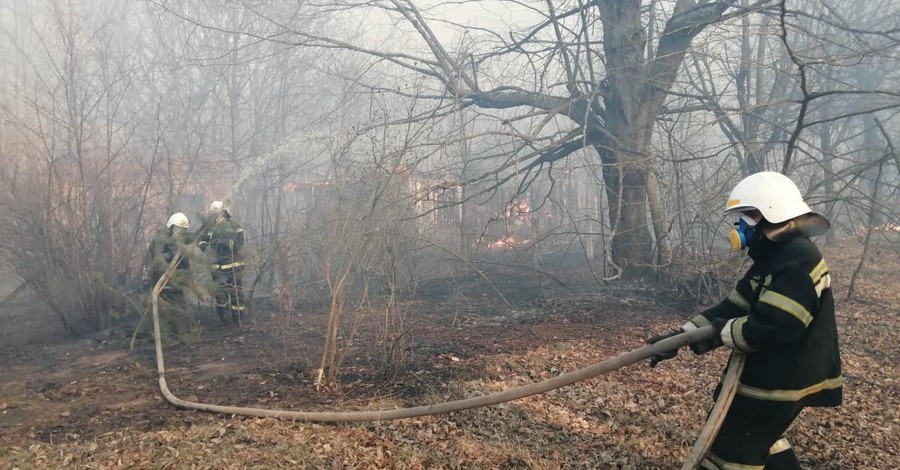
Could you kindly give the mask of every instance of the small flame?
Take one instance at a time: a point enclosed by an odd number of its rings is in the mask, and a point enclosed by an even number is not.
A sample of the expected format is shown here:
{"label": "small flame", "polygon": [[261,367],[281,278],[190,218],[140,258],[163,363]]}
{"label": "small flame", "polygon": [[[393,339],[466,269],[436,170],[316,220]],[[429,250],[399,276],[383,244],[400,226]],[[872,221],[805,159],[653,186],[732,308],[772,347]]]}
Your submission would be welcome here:
{"label": "small flame", "polygon": [[856,230],[853,234],[858,236],[867,234],[869,231],[882,232],[900,232],[900,224],[890,223],[885,223],[880,225],[869,228],[870,227],[862,227]]}
{"label": "small flame", "polygon": [[489,249],[499,249],[512,247],[519,246],[527,243],[531,240],[523,239],[519,240],[509,235],[505,235],[487,245]]}

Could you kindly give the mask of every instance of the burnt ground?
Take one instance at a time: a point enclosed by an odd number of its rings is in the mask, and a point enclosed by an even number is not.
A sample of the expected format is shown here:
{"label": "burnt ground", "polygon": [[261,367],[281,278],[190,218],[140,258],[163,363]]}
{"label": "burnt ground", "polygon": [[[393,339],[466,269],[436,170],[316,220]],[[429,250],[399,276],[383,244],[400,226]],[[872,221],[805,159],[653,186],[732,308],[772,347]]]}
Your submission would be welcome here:
{"label": "burnt ground", "polygon": [[[24,296],[0,306],[0,468],[374,468],[449,469],[538,468],[679,469],[711,403],[709,395],[727,358],[723,350],[698,358],[687,351],[651,370],[644,363],[558,390],[496,406],[438,416],[377,423],[329,425],[226,416],[176,409],[165,402],[158,391],[152,342],[143,338],[131,352],[127,332],[119,328],[75,340],[61,334],[54,319]],[[408,329],[401,368],[383,368],[384,348],[365,327],[359,330],[345,358],[340,385],[317,391],[314,382],[326,316],[324,308],[309,306],[283,316],[261,308],[244,328],[223,328],[203,318],[197,343],[166,349],[167,381],[176,397],[217,404],[311,411],[390,409],[474,396],[551,377],[641,346],[645,337],[680,325],[692,313],[691,305],[664,289],[643,283],[590,286],[588,275],[561,274],[572,288],[564,289],[535,275],[509,272],[492,277],[514,308],[509,308],[480,280],[421,286],[417,300],[402,303]],[[844,300],[860,249],[852,239],[827,252],[834,279],[846,381],[844,407],[805,411],[789,434],[807,469],[900,469],[900,345],[900,290],[898,245],[884,243],[869,254],[852,300]]]}

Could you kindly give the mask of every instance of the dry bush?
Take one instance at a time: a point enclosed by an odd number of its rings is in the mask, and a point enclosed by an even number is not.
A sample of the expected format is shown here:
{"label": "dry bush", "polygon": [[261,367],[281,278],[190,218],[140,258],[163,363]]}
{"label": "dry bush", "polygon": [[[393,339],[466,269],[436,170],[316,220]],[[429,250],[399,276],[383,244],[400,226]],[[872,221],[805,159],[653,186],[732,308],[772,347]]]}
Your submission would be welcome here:
{"label": "dry bush", "polygon": [[60,163],[49,167],[31,165],[26,168],[7,166],[0,175],[0,205],[2,212],[0,227],[0,248],[4,251],[8,269],[34,291],[47,305],[70,333],[107,328],[124,309],[126,291],[133,289],[138,261],[135,256],[137,239],[135,227],[139,226],[140,199],[132,196],[107,173],[96,171],[88,165],[82,166],[82,174]]}

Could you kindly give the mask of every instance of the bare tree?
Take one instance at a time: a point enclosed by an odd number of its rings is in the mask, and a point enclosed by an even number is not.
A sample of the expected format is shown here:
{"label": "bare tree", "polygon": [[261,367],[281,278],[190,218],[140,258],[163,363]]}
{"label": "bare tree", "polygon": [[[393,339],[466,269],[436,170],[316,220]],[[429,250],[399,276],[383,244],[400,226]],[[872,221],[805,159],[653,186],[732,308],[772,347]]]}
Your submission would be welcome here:
{"label": "bare tree", "polygon": [[15,132],[6,139],[18,144],[5,153],[0,181],[4,211],[4,248],[14,271],[48,304],[69,331],[107,327],[117,310],[130,273],[135,247],[131,232],[141,221],[133,217],[143,198],[127,182],[134,177],[127,162],[133,155],[132,139],[139,122],[140,105],[128,101],[136,76],[135,64],[130,58],[136,44],[127,40],[128,31],[117,27],[126,12],[122,3],[109,3],[90,14],[72,5],[53,2],[48,11],[35,11],[33,16],[12,9],[31,42],[21,41],[15,61],[23,66],[34,85],[13,84],[3,102],[17,104],[4,107],[4,119]]}
{"label": "bare tree", "polygon": [[[273,21],[281,29],[265,38],[305,45],[350,50],[406,71],[432,78],[435,91],[421,97],[433,99],[440,110],[458,106],[476,106],[483,109],[506,110],[493,115],[505,123],[524,122],[514,133],[518,136],[513,159],[491,169],[494,174],[524,162],[517,170],[503,178],[509,179],[564,158],[582,148],[594,148],[602,162],[610,223],[613,229],[612,250],[615,260],[628,270],[653,263],[654,241],[648,228],[652,225],[660,254],[667,252],[662,210],[651,171],[655,164],[647,149],[654,125],[691,42],[708,26],[722,19],[736,1],[692,1],[655,2],[649,11],[640,1],[601,1],[558,12],[550,3],[531,10],[538,15],[533,26],[504,34],[482,30],[483,39],[464,42],[458,50],[452,52],[433,29],[433,24],[453,24],[433,16],[410,1],[396,0],[353,6],[351,13],[366,14],[366,9],[406,22],[426,48],[428,54],[417,54],[412,50],[380,49],[320,35]],[[204,20],[179,12],[175,14],[205,27],[212,27]],[[521,115],[508,111],[516,107],[526,110]],[[649,224],[647,218],[648,206],[653,217]],[[510,75],[494,74],[505,68]],[[522,73],[530,73],[531,79],[523,80]],[[555,119],[564,115],[568,124]]]}

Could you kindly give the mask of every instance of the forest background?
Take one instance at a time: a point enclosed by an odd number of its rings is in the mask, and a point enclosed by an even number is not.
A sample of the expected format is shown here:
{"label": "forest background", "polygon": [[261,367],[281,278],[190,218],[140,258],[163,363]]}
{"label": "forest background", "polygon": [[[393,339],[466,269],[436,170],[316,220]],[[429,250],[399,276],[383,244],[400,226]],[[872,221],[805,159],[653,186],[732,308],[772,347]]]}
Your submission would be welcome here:
{"label": "forest background", "polygon": [[[534,322],[558,303],[581,305],[585,295],[666,298],[659,310],[682,316],[727,294],[748,260],[728,250],[723,204],[733,184],[758,170],[781,171],[796,181],[813,209],[829,217],[834,227],[819,243],[840,258],[844,298],[876,302],[878,312],[896,312],[896,302],[862,293],[874,288],[866,266],[887,266],[898,254],[900,163],[897,152],[899,6],[893,1],[680,0],[565,2],[479,1],[443,2],[381,1],[320,4],[288,1],[6,1],[0,3],[0,248],[9,289],[2,308],[13,309],[5,338],[15,348],[47,341],[52,334],[109,340],[112,331],[131,333],[145,297],[140,281],[148,241],[173,211],[186,212],[196,228],[209,201],[224,199],[248,235],[247,288],[260,340],[305,344],[303,352],[284,347],[279,355],[323,390],[336,390],[366,370],[387,379],[421,370],[417,350],[434,315],[455,327],[500,314]],[[619,306],[614,320],[635,326],[665,323],[665,317],[642,318],[638,309]],[[202,328],[207,299],[200,288],[198,328]],[[199,349],[209,341],[235,337],[207,331]]]}

